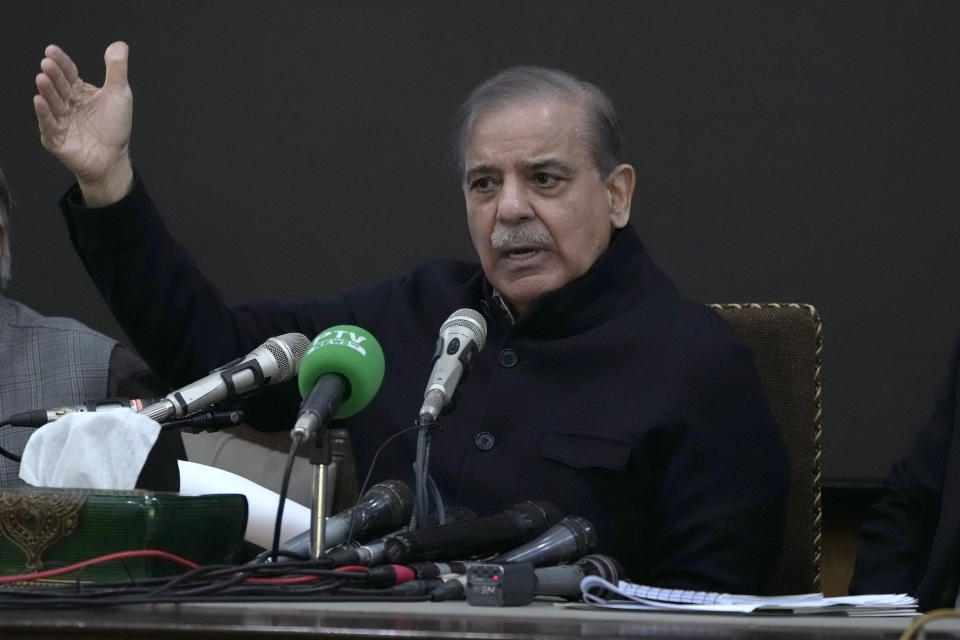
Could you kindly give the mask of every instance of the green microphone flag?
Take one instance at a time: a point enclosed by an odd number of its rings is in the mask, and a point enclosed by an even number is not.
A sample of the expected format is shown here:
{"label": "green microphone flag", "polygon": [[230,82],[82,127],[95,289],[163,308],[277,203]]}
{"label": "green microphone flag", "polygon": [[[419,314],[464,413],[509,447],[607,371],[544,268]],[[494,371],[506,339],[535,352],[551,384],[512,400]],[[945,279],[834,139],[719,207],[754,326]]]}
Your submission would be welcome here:
{"label": "green microphone flag", "polygon": [[314,387],[318,379],[325,374],[339,374],[348,381],[349,393],[335,413],[334,418],[341,419],[352,416],[367,406],[379,390],[384,375],[385,361],[382,348],[372,334],[359,327],[351,325],[337,325],[322,332],[314,338],[301,363],[298,379],[299,389],[302,397],[306,398]]}

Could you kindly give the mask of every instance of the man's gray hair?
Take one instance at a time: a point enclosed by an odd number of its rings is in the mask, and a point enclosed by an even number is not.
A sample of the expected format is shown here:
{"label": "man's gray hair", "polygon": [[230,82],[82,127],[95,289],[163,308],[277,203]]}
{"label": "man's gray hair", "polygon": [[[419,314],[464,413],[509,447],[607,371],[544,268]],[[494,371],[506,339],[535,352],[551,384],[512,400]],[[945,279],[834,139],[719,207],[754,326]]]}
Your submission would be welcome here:
{"label": "man's gray hair", "polygon": [[9,233],[9,220],[10,210],[12,206],[12,199],[2,169],[0,169],[0,231],[2,231],[2,239],[0,239],[0,288],[5,288],[9,282],[11,277],[11,259]]}
{"label": "man's gray hair", "polygon": [[465,161],[465,149],[477,119],[487,113],[510,104],[530,99],[557,99],[566,100],[583,107],[588,130],[587,135],[595,166],[602,177],[606,177],[618,165],[624,162],[620,121],[612,102],[603,91],[593,84],[581,80],[566,72],[535,66],[518,66],[504,70],[475,88],[461,106],[455,120],[453,136],[453,159],[456,167],[462,177]]}

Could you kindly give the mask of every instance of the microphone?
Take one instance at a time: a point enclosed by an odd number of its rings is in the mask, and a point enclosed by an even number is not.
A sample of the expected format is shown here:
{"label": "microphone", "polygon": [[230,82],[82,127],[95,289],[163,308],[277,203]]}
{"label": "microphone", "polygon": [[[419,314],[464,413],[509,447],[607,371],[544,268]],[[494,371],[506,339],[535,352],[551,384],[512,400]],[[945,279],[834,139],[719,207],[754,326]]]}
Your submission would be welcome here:
{"label": "microphone", "polygon": [[581,558],[576,563],[556,566],[537,568],[534,571],[537,580],[536,595],[557,596],[572,599],[579,599],[581,595],[580,583],[585,576],[598,576],[614,584],[625,577],[624,570],[618,561],[611,556],[600,554],[591,554]]}
{"label": "microphone", "polygon": [[490,563],[529,562],[535,567],[539,567],[566,562],[583,556],[596,550],[597,544],[597,535],[594,527],[587,519],[577,516],[566,516],[537,538],[523,545],[494,558]]}
{"label": "microphone", "polygon": [[471,308],[462,308],[452,313],[441,327],[433,358],[434,365],[424,393],[424,401],[420,410],[420,418],[425,423],[430,423],[435,421],[443,408],[449,404],[457,385],[470,366],[473,358],[484,346],[487,332],[486,322],[481,314]]}
{"label": "microphone", "polygon": [[574,565],[563,565],[535,569],[530,562],[495,562],[473,564],[467,567],[466,576],[456,579],[462,586],[458,588],[451,580],[431,593],[435,599],[461,599],[465,596],[469,604],[479,606],[501,606],[524,605],[533,601],[536,596],[557,596],[576,600],[581,597],[580,583],[586,575],[597,575],[616,583],[623,574],[622,566],[612,557],[597,554],[586,556]]}
{"label": "microphone", "polygon": [[35,428],[57,420],[70,413],[103,411],[130,407],[135,411],[141,410],[144,406],[148,406],[158,401],[152,398],[146,399],[112,397],[81,405],[35,410],[15,414],[1,423],[21,427]]}
{"label": "microphone", "polygon": [[299,389],[304,400],[290,436],[308,438],[318,429],[327,425],[330,420],[347,418],[362,410],[377,394],[383,378],[385,365],[383,351],[376,339],[368,331],[352,325],[338,325],[324,331],[315,338],[304,356],[298,378]]}
{"label": "microphone", "polygon": [[230,363],[199,380],[167,395],[164,399],[137,412],[158,422],[163,422],[171,418],[180,418],[204,408],[228,399],[237,398],[258,390],[262,387],[289,379],[296,375],[300,367],[300,363],[309,344],[308,338],[299,333],[290,333],[271,338],[245,356]]}
{"label": "microphone", "polygon": [[[403,524],[409,517],[413,502],[412,492],[407,484],[398,480],[386,480],[371,487],[354,506],[328,518],[325,522],[325,543],[329,548],[345,543],[351,539],[363,537],[376,532],[395,529]],[[305,555],[310,553],[310,530],[308,529],[286,541],[281,548],[286,551]],[[341,564],[365,564],[360,562],[344,562]]]}
{"label": "microphone", "polygon": [[[408,530],[404,527],[381,538],[361,544],[357,543],[349,543],[328,549],[326,554],[333,562],[334,566],[352,565],[371,566],[382,564],[386,562],[386,539]],[[457,573],[452,570],[441,570],[447,565],[439,565],[425,562],[410,566],[419,577],[435,577],[444,573]],[[457,506],[447,511],[451,522],[456,522],[477,519],[476,514],[467,507]],[[427,573],[431,575],[421,575],[421,571]]]}
{"label": "microphone", "polygon": [[559,511],[551,503],[524,501],[496,515],[460,522],[456,522],[429,529],[419,529],[405,532],[386,538],[386,558],[393,563],[403,564],[414,561],[453,558],[465,558],[473,555],[494,552],[507,546],[525,542],[539,535],[561,518]]}

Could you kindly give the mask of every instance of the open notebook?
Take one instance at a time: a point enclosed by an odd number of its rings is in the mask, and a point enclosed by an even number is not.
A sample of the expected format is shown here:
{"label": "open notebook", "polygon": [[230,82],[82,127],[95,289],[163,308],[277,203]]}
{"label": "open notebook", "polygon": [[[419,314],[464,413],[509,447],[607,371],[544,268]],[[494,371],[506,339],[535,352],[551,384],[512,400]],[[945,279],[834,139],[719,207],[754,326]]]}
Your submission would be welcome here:
{"label": "open notebook", "polygon": [[594,606],[622,609],[657,610],[802,615],[819,614],[857,616],[896,615],[912,615],[916,613],[916,600],[904,594],[892,594],[828,597],[815,593],[785,596],[755,596],[661,588],[621,581],[616,585],[595,576],[588,576],[581,581],[581,590],[584,601]]}

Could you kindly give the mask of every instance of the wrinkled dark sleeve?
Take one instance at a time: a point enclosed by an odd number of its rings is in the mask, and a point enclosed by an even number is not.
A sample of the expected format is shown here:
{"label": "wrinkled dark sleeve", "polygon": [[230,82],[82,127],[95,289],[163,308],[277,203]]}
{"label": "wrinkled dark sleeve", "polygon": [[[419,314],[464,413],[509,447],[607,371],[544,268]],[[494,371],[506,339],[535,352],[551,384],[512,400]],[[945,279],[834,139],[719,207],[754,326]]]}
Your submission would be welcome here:
{"label": "wrinkled dark sleeve", "polygon": [[948,457],[955,424],[957,369],[960,346],[959,342],[954,348],[949,373],[936,394],[936,406],[933,413],[917,434],[906,456],[895,463],[886,481],[882,498],[868,512],[861,530],[862,542],[850,588],[853,594],[882,593],[906,593],[915,595],[927,568],[930,554],[941,513],[941,500]]}
{"label": "wrinkled dark sleeve", "polygon": [[[136,349],[167,387],[177,388],[208,374],[211,370],[245,354],[271,336],[297,331],[311,338],[328,325],[352,321],[350,310],[342,297],[321,303],[289,303],[267,302],[230,307],[215,286],[203,276],[191,255],[173,239],[137,174],[132,191],[122,200],[105,208],[86,209],[78,187],[74,185],[60,201],[70,238],[91,278]],[[289,428],[299,400],[295,384],[290,382],[272,388],[247,401],[247,421],[260,428]]]}

